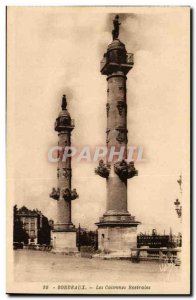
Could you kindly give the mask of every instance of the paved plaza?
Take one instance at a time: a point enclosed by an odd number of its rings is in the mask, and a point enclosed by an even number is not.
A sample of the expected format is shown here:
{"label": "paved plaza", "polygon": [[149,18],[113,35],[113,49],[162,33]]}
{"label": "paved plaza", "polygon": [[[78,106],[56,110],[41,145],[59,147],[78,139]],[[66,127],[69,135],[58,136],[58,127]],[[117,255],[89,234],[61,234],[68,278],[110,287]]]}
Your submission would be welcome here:
{"label": "paved plaza", "polygon": [[14,273],[16,281],[37,282],[95,282],[107,282],[111,281],[116,282],[144,281],[142,282],[179,281],[180,279],[180,268],[171,264],[162,264],[158,262],[147,262],[133,263],[128,260],[105,260],[97,258],[93,258],[91,259],[78,256],[71,256],[51,253],[43,251],[27,250],[15,250],[14,253],[15,266]]}

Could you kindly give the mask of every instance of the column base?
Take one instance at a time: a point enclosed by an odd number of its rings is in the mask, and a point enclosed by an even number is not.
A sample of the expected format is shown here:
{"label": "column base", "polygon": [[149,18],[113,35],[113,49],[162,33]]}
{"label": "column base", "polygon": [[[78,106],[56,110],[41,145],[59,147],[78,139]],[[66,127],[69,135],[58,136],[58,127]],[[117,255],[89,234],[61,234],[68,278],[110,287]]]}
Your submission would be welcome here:
{"label": "column base", "polygon": [[136,222],[131,224],[122,223],[124,224],[116,223],[97,223],[98,229],[98,249],[103,253],[112,255],[112,257],[121,257],[130,256],[131,254],[131,248],[136,248],[137,246],[137,227],[139,223],[140,222]]}
{"label": "column base", "polygon": [[73,223],[69,222],[71,223],[56,223],[55,222],[53,231],[58,231],[56,232],[60,231],[59,232],[61,231],[66,232],[76,231],[75,226],[74,227]]}
{"label": "column base", "polygon": [[76,231],[63,231],[53,230],[52,233],[53,246],[52,251],[54,253],[61,253],[63,254],[76,253],[78,252],[78,248],[76,246]]}

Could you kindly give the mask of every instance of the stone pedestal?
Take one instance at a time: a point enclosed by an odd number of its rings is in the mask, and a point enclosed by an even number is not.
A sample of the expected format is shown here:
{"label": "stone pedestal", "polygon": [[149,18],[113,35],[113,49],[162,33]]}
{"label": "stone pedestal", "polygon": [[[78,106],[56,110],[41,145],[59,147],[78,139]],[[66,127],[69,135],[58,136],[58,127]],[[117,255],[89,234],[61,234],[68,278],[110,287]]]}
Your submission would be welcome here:
{"label": "stone pedestal", "polygon": [[118,253],[130,255],[131,253],[131,248],[133,248],[137,246],[137,226],[133,225],[124,225],[120,224],[112,225],[103,225],[99,224],[98,227],[98,240],[99,250],[107,254],[108,253],[115,252],[118,257]]}
{"label": "stone pedestal", "polygon": [[76,246],[76,231],[52,231],[52,234],[53,248],[52,252],[59,253],[72,253],[78,252],[78,248]]}

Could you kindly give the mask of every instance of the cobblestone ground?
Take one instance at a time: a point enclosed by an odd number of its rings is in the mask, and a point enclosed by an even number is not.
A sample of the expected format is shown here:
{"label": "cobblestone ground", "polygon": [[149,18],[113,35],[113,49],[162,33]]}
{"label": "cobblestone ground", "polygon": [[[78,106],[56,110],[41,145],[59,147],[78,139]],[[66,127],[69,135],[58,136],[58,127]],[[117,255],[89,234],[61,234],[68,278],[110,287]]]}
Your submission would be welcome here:
{"label": "cobblestone ground", "polygon": [[133,263],[127,260],[104,260],[97,258],[92,259],[58,254],[54,254],[49,252],[28,250],[14,250],[14,260],[15,264],[14,273],[16,281],[37,282],[84,282],[82,281],[91,282],[106,282],[110,281],[117,282],[144,281],[149,282],[172,281],[176,282],[180,280],[180,267],[177,267],[171,264],[163,264],[156,262],[147,262]]}

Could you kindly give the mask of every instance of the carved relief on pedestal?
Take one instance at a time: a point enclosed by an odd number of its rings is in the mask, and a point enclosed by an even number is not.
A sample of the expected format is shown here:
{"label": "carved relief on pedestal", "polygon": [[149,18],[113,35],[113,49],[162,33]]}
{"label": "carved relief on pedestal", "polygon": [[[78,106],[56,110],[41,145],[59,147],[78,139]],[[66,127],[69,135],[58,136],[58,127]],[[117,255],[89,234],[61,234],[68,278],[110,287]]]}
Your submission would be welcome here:
{"label": "carved relief on pedestal", "polygon": [[128,163],[124,160],[120,161],[122,162],[116,162],[114,165],[114,169],[115,173],[119,176],[121,180],[126,180],[133,177],[138,175],[138,171],[136,170],[134,166],[134,162],[130,162]]}
{"label": "carved relief on pedestal", "polygon": [[106,109],[107,117],[109,116],[110,104],[108,102],[106,105]]}
{"label": "carved relief on pedestal", "polygon": [[128,142],[127,135],[128,130],[125,128],[118,127],[117,129],[116,127],[116,129],[118,133],[116,139],[120,144],[123,143],[127,144],[126,143]]}
{"label": "carved relief on pedestal", "polygon": [[110,164],[107,163],[106,165],[103,161],[104,160],[100,160],[99,162],[99,166],[95,169],[95,174],[100,176],[104,178],[108,178],[110,171]]}
{"label": "carved relief on pedestal", "polygon": [[54,188],[53,187],[52,191],[49,196],[54,199],[57,200],[59,200],[60,194],[60,190],[58,187],[57,190]]}
{"label": "carved relief on pedestal", "polygon": [[117,106],[119,113],[120,116],[125,116],[126,118],[127,112],[127,104],[123,101],[118,101],[117,104]]}
{"label": "carved relief on pedestal", "polygon": [[69,200],[74,200],[80,196],[78,195],[76,189],[71,190],[68,188],[65,189],[63,189],[62,192],[62,198],[63,196],[64,200],[68,201]]}

